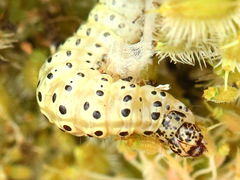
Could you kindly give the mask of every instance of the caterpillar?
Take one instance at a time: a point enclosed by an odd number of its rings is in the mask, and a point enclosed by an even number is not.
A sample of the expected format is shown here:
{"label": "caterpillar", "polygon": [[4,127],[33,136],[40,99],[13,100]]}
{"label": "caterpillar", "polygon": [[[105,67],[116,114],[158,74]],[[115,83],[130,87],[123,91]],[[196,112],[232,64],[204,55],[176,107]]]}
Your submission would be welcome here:
{"label": "caterpillar", "polygon": [[49,121],[55,124],[61,129],[75,136],[87,136],[91,137],[104,138],[108,136],[118,136],[126,138],[133,134],[137,134],[145,136],[153,136],[166,143],[176,153],[181,156],[190,156],[194,157],[200,155],[204,152],[205,148],[202,135],[199,128],[195,125],[193,113],[182,103],[169,94],[156,87],[149,85],[140,85],[140,83],[136,83],[132,77],[118,77],[105,72],[108,63],[106,57],[112,42],[122,42],[130,44],[134,44],[140,40],[142,33],[141,22],[137,24],[136,19],[143,14],[144,4],[144,0],[123,0],[119,1],[111,0],[101,0],[90,13],[88,21],[80,27],[74,35],[66,40],[59,48],[57,52],[47,59],[40,70],[36,94],[38,103],[41,111]]}

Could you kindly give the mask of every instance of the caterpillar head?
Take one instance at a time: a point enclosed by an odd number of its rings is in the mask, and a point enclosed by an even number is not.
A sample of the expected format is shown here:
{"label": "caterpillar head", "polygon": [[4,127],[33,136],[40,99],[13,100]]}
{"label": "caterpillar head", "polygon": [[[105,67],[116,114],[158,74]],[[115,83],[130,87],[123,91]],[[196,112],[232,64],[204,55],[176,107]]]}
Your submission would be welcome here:
{"label": "caterpillar head", "polygon": [[196,157],[202,154],[206,149],[205,144],[203,139],[203,135],[202,135],[200,130],[195,124],[187,122],[184,122],[176,132],[174,136],[174,137],[169,140],[170,147],[172,150],[173,151],[179,155],[185,157],[189,156],[194,157]]}

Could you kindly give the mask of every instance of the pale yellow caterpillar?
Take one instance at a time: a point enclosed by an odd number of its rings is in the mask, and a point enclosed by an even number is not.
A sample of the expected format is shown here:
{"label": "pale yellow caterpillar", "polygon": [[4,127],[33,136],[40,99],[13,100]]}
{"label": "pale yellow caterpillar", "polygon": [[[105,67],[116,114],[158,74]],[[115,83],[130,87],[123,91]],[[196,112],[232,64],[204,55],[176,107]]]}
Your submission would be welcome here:
{"label": "pale yellow caterpillar", "polygon": [[155,136],[168,144],[173,151],[182,156],[196,156],[201,155],[205,148],[200,130],[196,127],[193,114],[186,106],[167,93],[155,87],[148,85],[141,86],[133,82],[132,77],[127,77],[117,78],[109,74],[104,73],[107,65],[106,59],[109,49],[113,42],[120,42],[131,44],[138,42],[140,40],[142,33],[141,23],[137,23],[136,19],[143,14],[144,0],[101,0],[91,12],[87,22],[80,27],[76,33],[65,42],[53,56],[48,59],[42,67],[39,74],[39,81],[37,91],[37,98],[41,111],[50,121],[54,123],[61,129],[77,136],[85,136],[103,138],[109,136],[114,136],[127,137],[134,133],[146,136]]}

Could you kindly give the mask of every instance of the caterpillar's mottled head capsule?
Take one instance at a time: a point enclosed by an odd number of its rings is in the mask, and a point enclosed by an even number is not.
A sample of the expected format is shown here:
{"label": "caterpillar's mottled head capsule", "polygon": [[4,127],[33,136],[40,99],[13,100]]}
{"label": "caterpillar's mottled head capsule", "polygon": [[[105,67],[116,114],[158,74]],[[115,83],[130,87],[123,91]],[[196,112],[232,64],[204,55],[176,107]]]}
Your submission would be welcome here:
{"label": "caterpillar's mottled head capsule", "polygon": [[175,137],[171,139],[170,148],[175,152],[181,156],[183,156],[188,157],[186,156],[196,157],[202,154],[206,149],[205,144],[203,139],[203,135],[202,135],[200,130],[195,124],[187,122],[186,122],[182,124],[182,125],[176,132]]}

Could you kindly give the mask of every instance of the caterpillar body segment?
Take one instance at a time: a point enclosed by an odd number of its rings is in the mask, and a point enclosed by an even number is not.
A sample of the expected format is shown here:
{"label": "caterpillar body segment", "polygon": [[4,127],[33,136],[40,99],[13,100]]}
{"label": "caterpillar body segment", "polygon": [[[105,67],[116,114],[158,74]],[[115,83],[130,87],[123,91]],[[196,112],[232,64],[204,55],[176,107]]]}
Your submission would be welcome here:
{"label": "caterpillar body segment", "polygon": [[[89,70],[91,68],[91,71],[84,73],[93,78],[96,75],[91,75],[94,71],[93,69],[98,69],[103,66],[104,61],[104,56],[109,52],[109,48],[116,42],[133,43],[140,40],[142,31],[139,24],[138,26],[135,21],[138,17],[142,15],[144,0],[137,1],[135,0],[122,0],[120,1],[100,1],[93,9],[90,13],[88,21],[84,24],[80,26],[76,33],[71,37],[66,40],[64,44],[60,46],[58,52],[56,53],[45,62],[40,71],[38,89],[44,88],[44,91],[47,92],[46,97],[51,96],[47,94],[54,88],[58,89],[62,79],[61,74],[65,77],[67,77],[70,69],[72,68]],[[42,111],[46,111],[50,109],[47,104],[45,108],[40,105]],[[48,118],[52,121],[54,115],[51,111]],[[54,77],[56,81],[47,81]],[[59,124],[57,119],[55,122]],[[125,26],[120,25],[125,23]],[[82,133],[77,134],[82,136]],[[132,13],[125,13],[130,11]],[[124,11],[122,8],[124,5]],[[135,24],[134,26],[129,24]]]}
{"label": "caterpillar body segment", "polygon": [[136,23],[136,19],[142,15],[144,2],[140,0],[126,0],[116,1],[102,0],[91,12],[88,21],[80,27],[74,35],[66,40],[64,44],[60,46],[58,51],[46,60],[39,73],[39,81],[36,94],[38,103],[42,112],[47,118],[51,122],[57,125],[60,129],[77,136],[86,136],[102,138],[109,136],[114,136],[127,137],[133,134],[139,134],[145,136],[153,136],[167,143],[173,151],[182,156],[196,156],[202,154],[205,148],[200,130],[195,126],[194,117],[191,111],[186,108],[186,106],[169,94],[155,87],[148,85],[141,86],[133,81],[131,77],[116,78],[115,76],[105,73],[107,68],[108,63],[105,58],[113,44],[121,42],[132,44],[137,42],[141,39],[142,29],[140,24]]}

